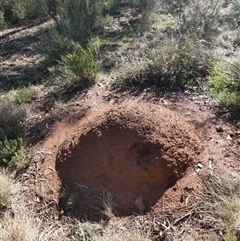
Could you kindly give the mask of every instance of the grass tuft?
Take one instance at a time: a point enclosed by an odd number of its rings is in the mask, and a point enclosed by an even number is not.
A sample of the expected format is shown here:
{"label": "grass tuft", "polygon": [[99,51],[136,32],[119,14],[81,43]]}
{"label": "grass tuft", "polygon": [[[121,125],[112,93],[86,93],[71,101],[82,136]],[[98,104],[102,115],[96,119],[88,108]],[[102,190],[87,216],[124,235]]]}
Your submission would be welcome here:
{"label": "grass tuft", "polygon": [[0,208],[5,207],[7,207],[10,203],[10,197],[11,191],[13,184],[13,180],[9,173],[9,172],[4,169],[0,169]]}

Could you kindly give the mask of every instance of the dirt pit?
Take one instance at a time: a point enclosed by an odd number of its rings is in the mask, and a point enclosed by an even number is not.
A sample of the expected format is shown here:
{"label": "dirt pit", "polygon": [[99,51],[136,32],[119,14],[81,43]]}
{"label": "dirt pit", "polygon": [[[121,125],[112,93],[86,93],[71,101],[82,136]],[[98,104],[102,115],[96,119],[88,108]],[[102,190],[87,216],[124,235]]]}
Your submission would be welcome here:
{"label": "dirt pit", "polygon": [[183,178],[189,167],[192,167],[197,160],[201,150],[200,142],[192,127],[184,121],[182,117],[162,107],[148,104],[129,103],[125,103],[111,109],[87,121],[78,127],[78,131],[72,136],[71,140],[67,140],[59,147],[57,155],[56,168],[60,182],[65,194],[60,200],[60,204],[66,208],[73,209],[81,216],[90,219],[104,210],[104,204],[114,207],[115,212],[120,216],[134,213],[140,213],[148,211],[158,202],[167,190],[175,186],[178,181]]}
{"label": "dirt pit", "polygon": [[113,207],[118,216],[136,213],[142,213],[150,210],[161,198],[167,190],[173,187],[185,174],[189,167],[193,166],[197,160],[201,150],[201,145],[197,135],[189,124],[184,121],[182,117],[162,107],[148,104],[126,103],[113,108],[86,122],[78,127],[78,131],[74,135],[71,140],[67,140],[59,147],[57,155],[56,168],[63,192],[60,204],[66,208],[73,209],[88,219],[92,219],[93,216],[101,213],[104,209],[104,204]]}

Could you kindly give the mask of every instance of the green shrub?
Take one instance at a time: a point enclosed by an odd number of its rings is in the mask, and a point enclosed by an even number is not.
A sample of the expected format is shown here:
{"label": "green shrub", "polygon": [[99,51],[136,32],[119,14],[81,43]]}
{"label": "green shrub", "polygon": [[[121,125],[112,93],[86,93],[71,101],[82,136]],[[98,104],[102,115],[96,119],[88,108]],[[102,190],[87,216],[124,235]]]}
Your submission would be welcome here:
{"label": "green shrub", "polygon": [[98,70],[98,65],[95,59],[93,46],[89,46],[91,47],[85,49],[81,47],[80,47],[78,51],[74,51],[73,53],[69,53],[61,56],[61,63],[62,67],[66,74],[70,71],[70,72],[76,76],[79,80],[80,85],[84,86],[88,86],[94,83],[96,74]]}
{"label": "green shrub", "polygon": [[15,170],[18,170],[25,167],[26,166],[31,162],[34,156],[34,154],[33,150],[29,150],[25,149],[24,144],[24,142],[22,138],[18,138],[18,139],[9,140],[5,139],[4,141],[0,141],[0,163],[5,166],[11,168]]}
{"label": "green shrub", "polygon": [[12,139],[14,140],[8,139],[10,140],[6,139],[4,141],[0,141],[0,159],[3,165],[4,164],[5,164],[10,167],[15,166],[15,162],[14,157],[19,153],[23,151],[24,147],[23,140],[22,138],[17,138],[19,139]]}
{"label": "green shrub", "polygon": [[235,109],[239,109],[240,107],[240,60],[232,64],[228,63],[223,63],[215,66],[211,72],[208,78],[209,80],[209,91],[212,96],[218,99],[221,105],[230,108]]}
{"label": "green shrub", "polygon": [[37,51],[47,57],[47,59],[51,62],[56,62],[60,60],[61,56],[67,53],[72,52],[76,50],[80,47],[79,43],[78,43],[71,39],[62,35],[61,33],[54,28],[50,28],[47,32],[47,33],[42,36],[42,44],[40,47],[36,47]]}
{"label": "green shrub", "polygon": [[26,108],[24,105],[17,106],[12,102],[7,99],[4,100],[0,101],[0,141],[2,141],[5,139],[15,139],[19,138],[23,136],[23,129],[21,123],[25,118],[27,113]]}
{"label": "green shrub", "polygon": [[18,90],[15,96],[15,102],[18,104],[26,103],[30,103],[30,102],[38,97],[39,93],[39,92],[35,87],[31,86],[27,87],[25,87],[21,89]]}
{"label": "green shrub", "polygon": [[98,3],[94,1],[90,0],[66,0],[62,6],[58,10],[58,19],[56,23],[56,27],[50,28],[48,32],[43,36],[42,41],[42,46],[38,50],[44,55],[48,57],[50,61],[54,60],[55,61],[60,59],[62,55],[67,53],[71,53],[77,50],[81,45],[83,48],[87,47],[92,35],[93,28],[97,21],[99,16]]}
{"label": "green shrub", "polygon": [[4,18],[5,22],[8,22],[14,24],[19,22],[19,20],[26,19],[30,19],[39,17],[42,13],[42,10],[40,1],[30,0],[17,0],[19,1],[11,0],[1,0],[0,3],[0,9],[3,13]]}

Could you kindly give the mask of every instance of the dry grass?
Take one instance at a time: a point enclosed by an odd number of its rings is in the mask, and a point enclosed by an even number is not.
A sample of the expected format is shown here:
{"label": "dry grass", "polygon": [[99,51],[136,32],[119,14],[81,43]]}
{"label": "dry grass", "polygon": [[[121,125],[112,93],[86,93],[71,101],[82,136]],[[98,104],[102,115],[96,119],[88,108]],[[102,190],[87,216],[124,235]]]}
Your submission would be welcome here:
{"label": "dry grass", "polygon": [[5,169],[1,169],[0,172],[0,207],[4,207],[9,205],[10,201],[10,196],[13,184],[13,180],[11,176],[9,174]]}
{"label": "dry grass", "polygon": [[75,241],[85,240],[86,241],[120,241],[150,241],[150,233],[145,232],[142,227],[138,224],[136,222],[133,227],[129,228],[127,224],[123,220],[114,218],[112,218],[106,226],[103,226],[99,224],[88,223],[88,222],[83,223],[79,223],[79,228],[75,235],[73,239]]}
{"label": "dry grass", "polygon": [[221,176],[214,174],[216,175],[208,175],[204,177],[204,180],[206,187],[207,194],[203,197],[203,201],[198,211],[198,215],[199,213],[201,218],[199,221],[202,227],[209,230],[214,230],[214,232],[220,234],[226,240],[232,241],[240,239],[240,183],[240,178],[233,178]]}
{"label": "dry grass", "polygon": [[3,212],[0,221],[0,240],[3,241],[64,241],[71,240],[67,237],[69,236],[69,232],[65,229],[64,225],[60,224],[58,220],[46,220],[39,214],[35,213],[34,204],[33,200],[26,201],[24,196],[20,195],[22,187],[19,183],[18,186],[15,186],[15,189],[19,191],[10,197],[11,204],[5,212]]}
{"label": "dry grass", "polygon": [[130,229],[125,226],[124,221],[120,220],[112,220],[104,230],[102,234],[97,233],[92,236],[92,240],[95,241],[113,241],[111,240],[120,241],[149,241],[151,240],[149,236],[149,234],[145,233],[144,232],[141,226],[136,225]]}
{"label": "dry grass", "polygon": [[113,196],[112,198],[111,192],[107,191],[103,191],[103,195],[100,197],[98,197],[99,199],[102,203],[103,209],[102,213],[108,218],[110,219],[115,217],[114,208],[116,207],[116,203],[114,201]]}

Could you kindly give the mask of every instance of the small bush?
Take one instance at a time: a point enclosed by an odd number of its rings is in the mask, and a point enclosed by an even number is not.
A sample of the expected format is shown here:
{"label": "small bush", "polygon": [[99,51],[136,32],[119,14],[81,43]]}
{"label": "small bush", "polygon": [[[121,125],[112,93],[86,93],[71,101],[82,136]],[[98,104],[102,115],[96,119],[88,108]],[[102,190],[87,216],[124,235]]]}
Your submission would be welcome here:
{"label": "small bush", "polygon": [[232,64],[228,63],[229,64],[224,64],[216,65],[211,72],[208,78],[209,80],[209,91],[211,95],[219,100],[220,104],[221,105],[228,108],[233,109],[239,109],[240,107],[240,61],[239,61]]}
{"label": "small bush", "polygon": [[94,50],[92,46],[88,47],[90,48],[83,49],[81,46],[78,51],[74,51],[73,53],[69,53],[61,56],[61,64],[63,69],[67,74],[69,71],[73,74],[79,79],[79,84],[84,87],[87,86],[91,85],[95,80],[95,76],[98,70],[98,65],[95,59],[94,52]]}
{"label": "small bush", "polygon": [[3,13],[4,19],[5,21],[10,23],[15,24],[19,22],[19,20],[26,19],[30,19],[39,17],[42,13],[41,3],[39,1],[31,0],[22,0],[18,1],[12,0],[1,0],[0,3],[0,9]]}
{"label": "small bush", "polygon": [[145,87],[154,85],[160,87],[164,90],[180,90],[185,88],[190,85],[198,86],[199,83],[198,78],[204,79],[208,75],[208,71],[211,67],[212,63],[212,58],[211,53],[207,47],[200,41],[196,38],[189,36],[185,36],[179,39],[172,37],[173,38],[166,37],[160,40],[153,50],[146,54],[145,53],[139,56],[131,56],[131,64],[127,63],[121,70],[121,74],[117,79],[117,81],[124,85],[141,86]]}
{"label": "small bush", "polygon": [[23,129],[21,123],[25,118],[27,113],[26,108],[24,105],[16,106],[14,103],[7,99],[0,101],[0,141],[2,141],[6,139],[14,139],[21,138],[23,135]]}
{"label": "small bush", "polygon": [[187,0],[163,0],[163,6],[166,10],[166,11],[178,16],[180,28],[180,32],[183,34],[188,33],[192,33],[196,34],[200,38],[210,40],[214,37],[220,24],[222,16],[220,12],[222,5],[223,7],[224,0],[206,0],[202,1],[192,0],[191,1]]}
{"label": "small bush", "polygon": [[11,140],[5,139],[4,141],[0,141],[0,163],[7,167],[18,170],[23,168],[29,164],[32,161],[34,154],[32,150],[26,150],[24,146],[24,142],[22,138],[21,138]]}
{"label": "small bush", "polygon": [[67,53],[71,53],[78,50],[80,46],[84,48],[88,46],[89,41],[90,41],[93,28],[97,21],[99,16],[98,3],[94,1],[88,0],[76,0],[78,1],[67,0],[58,10],[58,19],[56,22],[56,27],[50,28],[48,32],[43,36],[42,41],[42,46],[38,49],[40,53],[48,57],[50,61],[56,61],[60,59],[62,55]]}

